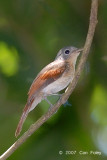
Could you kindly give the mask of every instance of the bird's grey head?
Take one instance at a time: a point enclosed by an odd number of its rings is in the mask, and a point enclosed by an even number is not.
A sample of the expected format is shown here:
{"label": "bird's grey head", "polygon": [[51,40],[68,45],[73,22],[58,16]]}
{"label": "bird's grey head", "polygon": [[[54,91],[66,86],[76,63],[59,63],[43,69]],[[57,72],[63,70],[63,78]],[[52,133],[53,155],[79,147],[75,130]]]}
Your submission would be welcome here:
{"label": "bird's grey head", "polygon": [[69,47],[65,47],[60,50],[57,55],[55,59],[55,60],[59,59],[63,60],[67,60],[76,58],[76,60],[80,52],[81,51],[84,49],[79,49],[75,47],[71,46],[67,46]]}

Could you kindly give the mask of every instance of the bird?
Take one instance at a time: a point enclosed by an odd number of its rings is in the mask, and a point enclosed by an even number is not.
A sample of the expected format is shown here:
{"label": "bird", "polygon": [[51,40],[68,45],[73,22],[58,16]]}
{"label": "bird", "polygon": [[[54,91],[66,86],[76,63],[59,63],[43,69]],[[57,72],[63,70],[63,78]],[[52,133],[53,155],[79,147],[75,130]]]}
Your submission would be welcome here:
{"label": "bird", "polygon": [[18,137],[22,129],[22,127],[30,111],[32,111],[42,100],[46,100],[52,107],[52,105],[48,99],[46,98],[49,96],[54,95],[58,95],[60,91],[66,88],[69,84],[73,80],[75,72],[75,67],[77,59],[80,53],[83,49],[82,48],[78,49],[78,48],[72,46],[68,46],[61,49],[59,51],[54,61],[52,62],[42,69],[32,83],[28,93],[28,97],[27,102],[24,108],[19,122],[15,132],[15,136]]}

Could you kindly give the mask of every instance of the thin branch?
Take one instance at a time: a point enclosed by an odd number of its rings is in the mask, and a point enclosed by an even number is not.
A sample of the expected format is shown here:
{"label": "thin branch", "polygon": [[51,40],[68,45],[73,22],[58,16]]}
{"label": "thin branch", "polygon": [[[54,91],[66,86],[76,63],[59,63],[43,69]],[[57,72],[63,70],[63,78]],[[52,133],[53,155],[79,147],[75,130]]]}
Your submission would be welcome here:
{"label": "thin branch", "polygon": [[84,66],[88,56],[92,42],[96,26],[97,22],[98,3],[98,0],[92,0],[91,8],[90,19],[88,32],[82,55],[78,65],[74,79],[73,78],[72,84],[69,85],[67,90],[58,101],[51,110],[50,110],[40,118],[33,124],[31,126],[28,130],[28,131],[23,134],[7,151],[3,154],[0,156],[0,160],[4,160],[8,158],[16,149],[26,141],[29,137],[30,136],[43,124],[59,109],[61,105],[65,103],[73,91],[76,86],[77,83]]}

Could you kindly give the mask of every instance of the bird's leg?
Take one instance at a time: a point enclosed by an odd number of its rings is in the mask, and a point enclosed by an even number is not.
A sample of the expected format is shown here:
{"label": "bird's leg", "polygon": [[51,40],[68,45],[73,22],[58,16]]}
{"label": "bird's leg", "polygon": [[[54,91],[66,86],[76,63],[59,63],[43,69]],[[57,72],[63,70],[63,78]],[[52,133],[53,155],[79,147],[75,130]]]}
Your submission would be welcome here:
{"label": "bird's leg", "polygon": [[50,108],[53,107],[53,103],[52,105],[51,103],[47,98],[47,97],[44,98],[50,106]]}
{"label": "bird's leg", "polygon": [[[51,104],[51,102],[46,98],[48,97],[43,98],[46,100],[49,105],[50,105],[49,109],[50,111],[53,106],[53,104]],[[57,112],[56,110],[55,114]]]}
{"label": "bird's leg", "polygon": [[[48,100],[47,96],[53,96],[51,95],[59,96],[59,98],[64,94],[54,93],[48,93],[48,95],[45,95],[44,98],[50,106],[49,109],[49,110],[55,105],[51,104],[52,103]],[[56,110],[55,114],[57,112]]]}

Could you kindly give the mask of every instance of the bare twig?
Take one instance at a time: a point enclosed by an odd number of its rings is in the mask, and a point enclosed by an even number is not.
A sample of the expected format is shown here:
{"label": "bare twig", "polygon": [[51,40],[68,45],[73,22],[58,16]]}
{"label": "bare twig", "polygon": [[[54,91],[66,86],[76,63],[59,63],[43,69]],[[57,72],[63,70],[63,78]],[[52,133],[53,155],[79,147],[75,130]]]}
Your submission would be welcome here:
{"label": "bare twig", "polygon": [[3,155],[0,156],[0,160],[4,160],[8,158],[17,148],[18,150],[18,147],[24,143],[29,137],[30,136],[44,123],[59,109],[61,105],[65,103],[73,91],[76,86],[77,83],[80,76],[81,72],[83,69],[85,63],[87,59],[92,42],[95,30],[95,29],[97,22],[98,3],[98,0],[92,0],[91,8],[90,19],[89,27],[87,36],[86,41],[85,43],[83,52],[78,66],[76,72],[75,76],[72,82],[73,83],[69,85],[67,90],[62,96],[60,100],[58,100],[58,101],[51,110],[50,110],[45,114],[37,121],[32,125],[31,126],[28,130],[28,131],[23,134]]}

